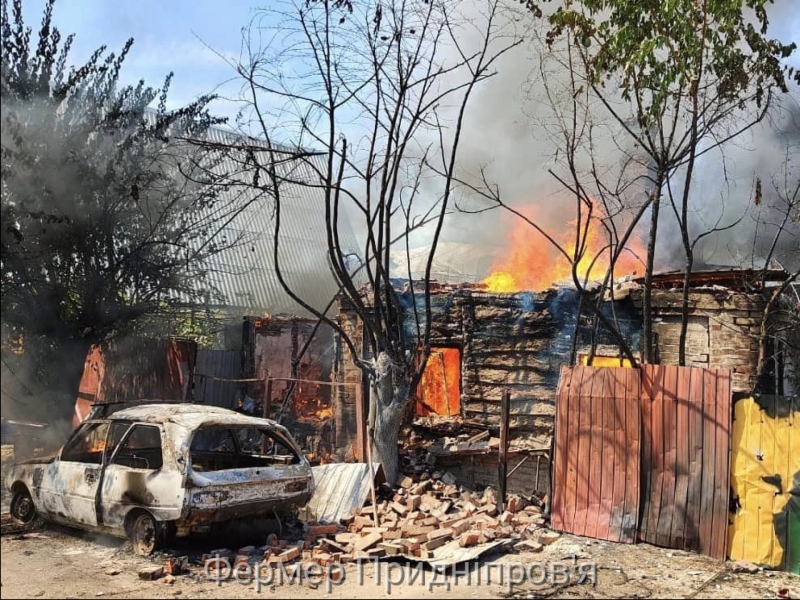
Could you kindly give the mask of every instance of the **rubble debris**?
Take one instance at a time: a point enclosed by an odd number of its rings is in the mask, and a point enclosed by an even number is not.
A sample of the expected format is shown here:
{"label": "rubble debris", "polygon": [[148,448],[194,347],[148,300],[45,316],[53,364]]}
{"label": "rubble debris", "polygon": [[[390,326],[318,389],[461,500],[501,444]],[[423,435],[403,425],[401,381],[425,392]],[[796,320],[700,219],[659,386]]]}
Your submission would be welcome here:
{"label": "rubble debris", "polygon": [[743,561],[737,561],[730,564],[730,570],[735,573],[744,573],[753,574],[759,572],[759,567],[751,562]]}
{"label": "rubble debris", "polygon": [[532,552],[540,552],[543,548],[542,544],[532,540],[524,540],[517,543],[514,547],[516,550]]}
{"label": "rubble debris", "polygon": [[188,569],[188,556],[182,556],[180,557],[168,557],[164,568],[165,574],[172,576],[179,575]]}
{"label": "rubble debris", "polygon": [[537,534],[537,541],[544,545],[551,545],[560,538],[560,534],[556,532],[550,531],[545,531]]}
{"label": "rubble debris", "polygon": [[[423,560],[436,559],[436,551],[448,545],[452,548],[470,548],[498,541],[516,542],[530,551],[537,551],[559,538],[559,534],[546,531],[541,499],[533,497],[529,499],[515,494],[508,495],[505,512],[498,512],[498,494],[491,486],[478,493],[458,487],[454,475],[444,470],[431,473],[411,474],[403,478],[397,488],[381,485],[377,499],[377,506],[357,506],[341,519],[340,525],[307,522],[302,551],[291,549],[281,552],[280,545],[286,543],[273,534],[268,537],[265,560],[275,562],[300,559],[304,562],[315,562],[323,566],[330,561],[346,562],[367,558],[401,556]],[[489,434],[477,434],[473,438],[484,441]]]}
{"label": "rubble debris", "polygon": [[149,581],[156,580],[160,578],[164,575],[164,569],[163,565],[158,567],[147,567],[139,570],[138,575],[140,579]]}

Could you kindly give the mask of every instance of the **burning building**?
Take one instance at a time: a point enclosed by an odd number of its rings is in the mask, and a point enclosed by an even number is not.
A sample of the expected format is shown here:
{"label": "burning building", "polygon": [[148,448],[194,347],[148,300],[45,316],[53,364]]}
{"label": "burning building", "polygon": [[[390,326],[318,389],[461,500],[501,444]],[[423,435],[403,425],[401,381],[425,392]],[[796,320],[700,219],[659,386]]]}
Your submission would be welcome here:
{"label": "burning building", "polygon": [[[788,272],[778,268],[761,271],[721,268],[694,271],[689,299],[686,347],[686,366],[730,369],[733,392],[749,392],[759,386],[772,393],[785,394],[792,388],[797,356],[786,336],[791,327],[790,316],[781,310],[766,316],[769,294],[789,277]],[[671,271],[654,275],[652,296],[654,341],[657,364],[678,364],[679,356],[678,348],[681,322],[683,272]],[[643,279],[638,279],[614,293],[617,298],[630,298],[640,310],[642,305]],[[772,358],[765,370],[765,381],[755,381],[759,366],[763,324],[766,335],[763,359]],[[786,321],[784,328],[776,323],[781,320]]]}
{"label": "burning building", "polygon": [[[510,390],[510,431],[516,452],[548,453],[552,439],[555,411],[555,396],[561,365],[567,362],[572,351],[574,331],[578,330],[577,353],[589,353],[590,320],[577,320],[578,293],[565,287],[541,292],[495,293],[480,286],[440,286],[432,295],[431,353],[413,403],[412,417],[432,431],[448,432],[453,422],[472,433],[488,429],[495,436],[500,429],[501,399],[504,390]],[[470,473],[471,483],[497,484],[497,449],[487,442],[481,445],[482,453],[470,453],[464,473]],[[547,491],[546,467],[542,467],[538,483],[532,473],[538,461],[529,461],[518,473],[519,486],[510,478],[511,489],[523,491]],[[361,371],[352,364],[346,350],[341,349],[336,367],[337,382],[365,384]],[[640,327],[632,301],[617,306],[617,319],[626,335],[636,340]],[[363,327],[353,309],[342,303],[340,320],[358,348],[363,342]],[[368,396],[368,390],[362,388],[357,397],[353,386],[341,386],[336,401],[351,414],[356,414],[355,403]],[[459,459],[442,447],[437,463],[457,471]],[[600,331],[600,351],[611,351],[610,336]],[[411,294],[407,286],[399,295],[406,306],[411,306]],[[406,325],[412,335],[413,315],[408,313]]]}
{"label": "burning building", "polygon": [[[494,292],[485,285],[433,285],[432,296],[431,352],[408,419],[440,436],[427,451],[436,455],[436,462],[469,484],[497,484],[497,444],[491,440],[469,447],[460,444],[454,433],[486,431],[495,437],[501,426],[501,400],[504,390],[510,390],[510,419],[511,449],[521,457],[508,481],[510,490],[547,492],[549,461],[541,465],[540,456],[549,457],[554,427],[556,397],[561,365],[587,361],[591,353],[595,366],[628,366],[610,332],[599,325],[592,353],[592,316],[579,308],[579,292],[565,286],[537,292]],[[687,365],[730,369],[734,393],[752,390],[758,368],[760,340],[767,301],[755,273],[728,269],[694,273],[688,308]],[[677,364],[681,316],[680,274],[664,273],[654,278],[653,315],[657,360],[662,364]],[[638,361],[643,322],[641,308],[643,283],[630,277],[615,286],[613,300],[608,296],[600,306],[629,343]],[[334,372],[337,382],[351,384],[336,389],[335,408],[351,417],[364,410],[363,401],[369,396],[361,370],[352,363],[347,348],[339,347]],[[783,357],[771,371],[774,386],[784,390],[793,362],[782,342],[771,339],[768,352]],[[339,321],[357,348],[364,348],[363,326],[354,309],[342,300]],[[396,289],[401,306],[413,306],[409,285]],[[785,270],[768,271],[765,280],[774,286],[787,278]],[[413,339],[413,311],[406,311],[407,339]],[[525,459],[526,454],[536,455],[536,460]]]}

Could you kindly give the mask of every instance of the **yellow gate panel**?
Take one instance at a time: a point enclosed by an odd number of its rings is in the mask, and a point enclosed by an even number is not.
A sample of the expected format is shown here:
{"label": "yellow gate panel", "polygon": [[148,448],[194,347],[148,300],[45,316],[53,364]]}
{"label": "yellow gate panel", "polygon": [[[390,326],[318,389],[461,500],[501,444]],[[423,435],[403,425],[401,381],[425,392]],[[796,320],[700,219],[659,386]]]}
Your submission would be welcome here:
{"label": "yellow gate panel", "polygon": [[797,400],[773,396],[757,396],[738,400],[734,406],[734,413],[731,466],[732,496],[737,505],[729,532],[729,556],[734,560],[744,560],[758,564],[800,573],[800,461],[800,437],[797,432]]}

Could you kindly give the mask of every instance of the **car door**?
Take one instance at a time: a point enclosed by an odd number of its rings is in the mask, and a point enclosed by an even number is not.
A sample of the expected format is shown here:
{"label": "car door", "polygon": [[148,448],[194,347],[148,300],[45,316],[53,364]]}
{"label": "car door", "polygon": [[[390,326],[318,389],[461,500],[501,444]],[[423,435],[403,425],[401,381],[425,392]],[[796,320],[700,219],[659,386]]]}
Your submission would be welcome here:
{"label": "car door", "polygon": [[52,517],[65,522],[87,526],[94,526],[98,524],[96,502],[109,426],[107,421],[95,421],[85,423],[76,431],[61,451],[59,457],[47,465],[43,474],[40,494],[45,511]]}
{"label": "car door", "polygon": [[[100,494],[100,509],[103,526],[122,530],[127,513],[134,507],[144,507],[159,520],[171,520],[179,517],[182,506],[183,496],[182,476],[172,463],[164,464],[163,441],[163,431],[159,425],[138,423],[131,426],[109,458],[104,474]],[[116,422],[112,427],[112,434],[115,433]]]}

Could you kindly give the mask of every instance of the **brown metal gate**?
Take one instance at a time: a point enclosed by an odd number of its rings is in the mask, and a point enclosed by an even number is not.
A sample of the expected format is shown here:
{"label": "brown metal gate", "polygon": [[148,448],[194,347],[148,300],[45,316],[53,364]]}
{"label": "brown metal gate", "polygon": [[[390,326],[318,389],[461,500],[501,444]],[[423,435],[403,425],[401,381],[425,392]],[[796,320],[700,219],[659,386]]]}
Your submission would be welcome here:
{"label": "brown metal gate", "polygon": [[635,542],[637,530],[642,540],[662,546],[695,550],[717,558],[724,558],[727,529],[730,434],[730,375],[728,371],[646,364],[641,369],[603,368],[579,366],[562,368],[557,407],[554,464],[552,525],[555,529],[613,541]]}
{"label": "brown metal gate", "polygon": [[556,529],[606,540],[631,543],[635,541],[639,509],[640,486],[640,379],[637,371],[632,368],[562,367],[557,406],[553,492],[552,526]]}
{"label": "brown metal gate", "polygon": [[645,365],[641,367],[642,415],[644,433],[643,474],[643,504],[640,530],[643,541],[665,547],[693,550],[720,559],[725,559],[728,524],[729,472],[731,409],[730,372],[725,370],[659,365]]}

